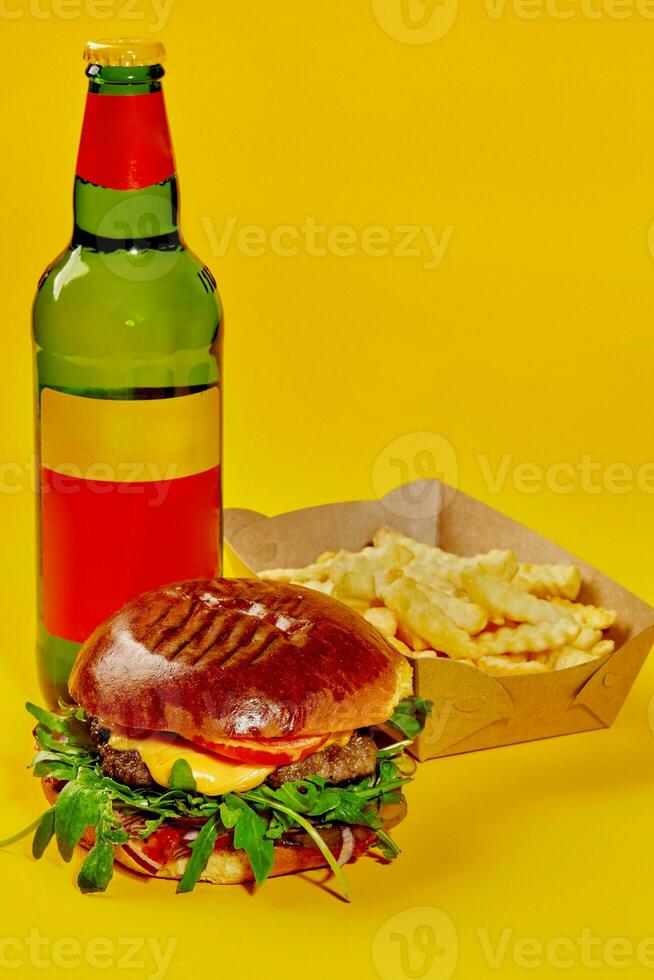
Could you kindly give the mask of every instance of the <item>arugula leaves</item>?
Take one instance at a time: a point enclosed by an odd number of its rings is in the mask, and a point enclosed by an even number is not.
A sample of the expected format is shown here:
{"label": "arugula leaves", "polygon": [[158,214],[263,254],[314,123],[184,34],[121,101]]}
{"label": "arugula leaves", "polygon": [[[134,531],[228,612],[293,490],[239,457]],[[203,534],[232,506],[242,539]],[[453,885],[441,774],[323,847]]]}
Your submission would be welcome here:
{"label": "arugula leaves", "polygon": [[240,795],[231,793],[226,795],[220,809],[221,819],[226,828],[234,828],[234,846],[238,849],[244,849],[252,866],[257,884],[262,885],[270,873],[274,860],[274,840],[266,835],[269,828],[268,821],[254,810]]}
{"label": "arugula leaves", "polygon": [[[275,841],[288,831],[300,828],[308,835],[334,873],[347,898],[349,889],[343,872],[320,832],[332,826],[359,825],[375,832],[377,846],[385,858],[394,858],[400,851],[384,830],[380,809],[386,804],[403,802],[401,788],[411,779],[402,774],[397,760],[410,739],[419,732],[431,705],[419,697],[400,703],[391,721],[409,739],[379,751],[376,773],[335,787],[318,776],[284,784],[276,789],[264,784],[250,791],[211,798],[198,792],[189,764],[184,759],[174,762],[168,787],[131,788],[102,774],[102,760],[91,738],[85,713],[82,708],[62,706],[61,713],[53,713],[28,703],[27,708],[37,722],[34,732],[39,749],[32,763],[34,775],[66,782],[52,807],[21,833],[0,843],[2,847],[34,831],[32,851],[38,860],[54,838],[62,858],[69,862],[76,846],[90,827],[96,839],[84,861],[77,882],[83,893],[104,891],[112,878],[115,847],[128,842],[130,834],[147,838],[169,820],[192,818],[203,822],[197,837],[190,845],[191,855],[177,890],[182,893],[191,891],[204,872],[220,834],[233,831],[233,846],[246,852],[259,886],[267,879],[273,866]],[[138,816],[142,826],[128,833],[122,826],[122,819]]]}
{"label": "arugula leaves", "polygon": [[188,792],[196,792],[196,783],[190,766],[187,760],[179,758],[174,762],[168,783],[170,788],[184,790]]}
{"label": "arugula leaves", "polygon": [[33,856],[38,859],[42,856],[55,833],[55,817],[54,808],[51,808],[43,814],[39,821],[33,838],[32,849]]}
{"label": "arugula leaves", "polygon": [[48,711],[32,703],[26,702],[26,709],[37,721],[36,736],[40,735],[48,741],[48,736],[56,735],[65,740],[69,746],[79,748],[94,749],[94,744],[90,734],[84,709],[77,706],[71,706],[61,705],[61,714]]}
{"label": "arugula leaves", "polygon": [[390,720],[391,724],[396,728],[407,738],[412,740],[420,734],[432,709],[433,705],[431,701],[417,697],[402,700],[396,708]]}
{"label": "arugula leaves", "polygon": [[102,892],[106,889],[113,875],[114,851],[114,846],[126,843],[129,839],[129,834],[122,829],[114,814],[111,800],[108,793],[100,806],[99,819],[95,826],[95,841],[93,847],[85,859],[78,877],[78,885],[82,893]]}
{"label": "arugula leaves", "polygon": [[39,725],[49,732],[65,735],[69,735],[68,718],[46,710],[28,701],[25,706],[27,710],[36,720]]}
{"label": "arugula leaves", "polygon": [[196,885],[207,865],[214,848],[218,833],[216,817],[215,814],[206,821],[194,842],[189,845],[192,853],[184,873],[177,887],[177,893],[183,893],[190,892]]}
{"label": "arugula leaves", "polygon": [[80,780],[67,782],[59,795],[55,807],[55,835],[59,851],[64,861],[69,862],[86,829],[99,823],[104,803],[109,799],[108,794],[85,787]]}
{"label": "arugula leaves", "polygon": [[33,844],[34,857],[40,857],[54,834],[62,858],[68,863],[71,859],[75,848],[88,828],[95,828],[95,841],[83,864],[78,877],[78,884],[82,893],[104,891],[113,875],[114,846],[126,843],[130,836],[122,828],[114,813],[109,791],[95,787],[93,777],[82,771],[75,780],[67,783],[59,794],[53,809],[54,821],[46,821],[47,813],[37,828]]}

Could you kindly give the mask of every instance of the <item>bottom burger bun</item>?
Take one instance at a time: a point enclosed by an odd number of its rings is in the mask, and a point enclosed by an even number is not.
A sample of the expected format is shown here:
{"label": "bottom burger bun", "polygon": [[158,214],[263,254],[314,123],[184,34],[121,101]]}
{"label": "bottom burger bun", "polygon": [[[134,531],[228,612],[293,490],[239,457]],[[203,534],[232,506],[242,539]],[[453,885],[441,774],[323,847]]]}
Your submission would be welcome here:
{"label": "bottom burger bun", "polygon": [[[214,850],[200,878],[200,882],[224,885],[246,883],[255,880],[246,852],[227,847]],[[181,858],[167,863],[158,868],[149,868],[150,862],[143,850],[144,841],[138,838],[131,838],[127,845],[115,847],[115,860],[129,869],[142,875],[164,879],[181,880],[187,867],[188,858]],[[274,864],[269,876],[278,876],[316,869],[327,866],[320,852],[315,848],[275,846]],[[81,845],[89,849],[93,846],[94,834],[92,830],[85,832]],[[374,835],[362,828],[357,828],[357,848],[361,829],[366,838],[362,851],[366,850]]]}
{"label": "bottom burger bun", "polygon": [[[162,865],[155,865],[145,852],[145,841],[138,837],[131,837],[126,844],[114,848],[115,860],[130,870],[145,876],[163,879],[181,880],[187,867],[188,857],[180,857]],[[216,847],[213,852],[199,881],[213,884],[238,884],[254,881],[254,874],[245,851],[227,847]],[[274,865],[269,876],[278,876],[327,867],[327,863],[318,849],[312,846],[275,844]],[[344,829],[341,844],[334,856],[344,864],[353,861],[366,852],[375,839],[374,832],[359,826]],[[406,809],[404,805],[387,806],[384,813],[384,829],[388,830],[397,825],[405,817]],[[61,790],[51,779],[45,778],[41,780],[45,797],[53,805]],[[95,840],[95,831],[89,827],[80,840],[81,845],[88,849],[92,848]]]}
{"label": "bottom burger bun", "polygon": [[[214,850],[199,880],[204,883],[219,884],[236,884],[254,881],[254,875],[245,852],[227,848],[220,848]],[[327,866],[321,855],[316,849],[275,847],[275,860],[269,876],[278,876]],[[153,876],[166,879],[181,880],[186,869],[188,859],[180,858],[161,867]],[[116,856],[118,861],[132,870],[148,875],[152,873],[141,868],[122,846]],[[144,842],[139,841],[126,846],[136,848]]]}

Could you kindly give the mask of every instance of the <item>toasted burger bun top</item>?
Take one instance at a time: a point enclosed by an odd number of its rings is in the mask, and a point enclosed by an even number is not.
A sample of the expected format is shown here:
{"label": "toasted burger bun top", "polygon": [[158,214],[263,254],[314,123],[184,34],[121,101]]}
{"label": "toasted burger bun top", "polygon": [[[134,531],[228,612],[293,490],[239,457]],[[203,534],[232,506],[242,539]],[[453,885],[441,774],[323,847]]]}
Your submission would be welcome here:
{"label": "toasted burger bun top", "polygon": [[106,722],[133,728],[174,732],[184,737],[218,741],[224,738],[287,738],[349,730],[387,721],[399,701],[412,692],[412,670],[404,658],[362,617],[332,598],[298,586],[261,581],[215,579],[184,582],[148,592],[130,601],[96,630],[81,648],[69,682],[70,693],[81,706]]}

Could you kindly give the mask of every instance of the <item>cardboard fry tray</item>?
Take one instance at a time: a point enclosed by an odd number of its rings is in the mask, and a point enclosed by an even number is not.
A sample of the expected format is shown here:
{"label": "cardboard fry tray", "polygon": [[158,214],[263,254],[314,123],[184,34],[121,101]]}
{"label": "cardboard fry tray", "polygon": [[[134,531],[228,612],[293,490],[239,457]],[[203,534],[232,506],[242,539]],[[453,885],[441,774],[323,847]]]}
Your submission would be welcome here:
{"label": "cardboard fry tray", "polygon": [[225,512],[225,542],[237,574],[246,576],[271,567],[298,567],[310,563],[324,550],[358,550],[370,543],[376,529],[385,525],[427,543],[464,556],[499,548],[510,548],[521,561],[576,564],[582,571],[583,585],[580,600],[618,610],[618,623],[606,634],[616,641],[616,651],[590,663],[541,675],[491,676],[456,661],[444,658],[414,661],[415,694],[433,701],[433,713],[414,750],[419,760],[611,726],[654,642],[654,608],[597,570],[540,535],[465,494],[437,480],[423,480],[404,485],[380,500],[335,503],[268,517],[249,510],[230,509]]}

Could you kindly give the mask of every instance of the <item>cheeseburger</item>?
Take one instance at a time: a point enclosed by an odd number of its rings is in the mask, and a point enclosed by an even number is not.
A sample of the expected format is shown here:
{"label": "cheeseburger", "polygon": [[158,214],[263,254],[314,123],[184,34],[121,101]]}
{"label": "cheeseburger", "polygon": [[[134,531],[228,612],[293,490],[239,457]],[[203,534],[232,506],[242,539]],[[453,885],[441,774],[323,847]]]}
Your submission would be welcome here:
{"label": "cheeseburger", "polygon": [[412,674],[408,663],[363,617],[330,597],[297,586],[273,582],[217,579],[178,583],[138,596],[100,626],[81,648],[68,684],[73,701],[54,714],[32,705],[38,751],[33,764],[51,806],[36,824],[33,852],[39,858],[54,836],[64,859],[69,860],[78,842],[90,850],[77,879],[82,892],[104,891],[112,876],[114,860],[143,875],[179,880],[178,891],[190,891],[199,880],[227,885],[329,865],[347,893],[341,867],[373,848],[389,859],[399,852],[388,832],[404,815],[402,788],[409,778],[405,747],[424,721],[425,703],[412,698]]}

